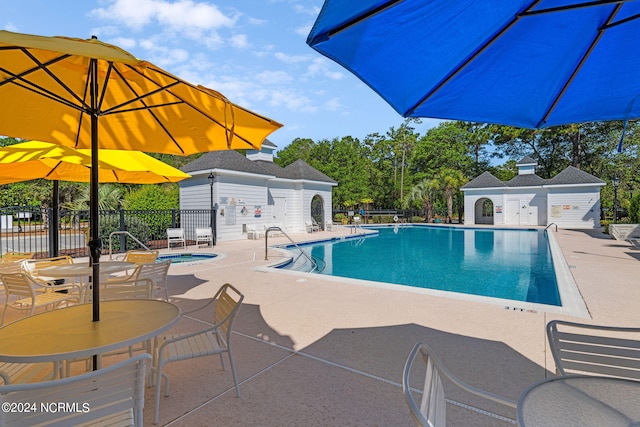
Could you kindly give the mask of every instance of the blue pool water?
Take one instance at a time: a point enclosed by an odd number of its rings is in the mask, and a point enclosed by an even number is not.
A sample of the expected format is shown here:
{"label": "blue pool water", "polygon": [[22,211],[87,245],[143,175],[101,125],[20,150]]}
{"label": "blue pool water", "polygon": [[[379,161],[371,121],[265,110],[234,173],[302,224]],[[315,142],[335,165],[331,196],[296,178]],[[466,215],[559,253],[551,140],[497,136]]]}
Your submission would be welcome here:
{"label": "blue pool water", "polygon": [[[322,274],[470,294],[560,306],[560,297],[548,242],[544,232],[536,230],[495,230],[446,227],[418,226],[419,227],[380,228],[378,236],[318,243],[304,247],[305,251],[327,263]],[[294,255],[296,250],[290,249]]]}
{"label": "blue pool water", "polygon": [[217,257],[217,254],[209,253],[183,253],[181,254],[161,255],[157,257],[157,261],[161,261],[165,260],[170,259],[172,264],[177,263],[197,262],[202,261],[209,260]]}

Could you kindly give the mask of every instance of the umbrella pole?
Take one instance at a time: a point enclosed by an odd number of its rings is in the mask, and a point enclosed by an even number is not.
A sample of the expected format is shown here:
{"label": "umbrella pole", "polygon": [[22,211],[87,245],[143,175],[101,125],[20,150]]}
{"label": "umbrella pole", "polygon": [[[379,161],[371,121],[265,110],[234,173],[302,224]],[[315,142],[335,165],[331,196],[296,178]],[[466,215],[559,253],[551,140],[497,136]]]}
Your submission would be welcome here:
{"label": "umbrella pole", "polygon": [[59,238],[58,234],[60,218],[59,217],[59,180],[53,181],[52,194],[52,205],[51,216],[50,220],[51,224],[49,228],[50,232],[51,246],[51,256],[55,257],[59,255]]}
{"label": "umbrella pole", "polygon": [[[99,237],[98,210],[98,174],[99,170],[98,153],[98,99],[97,60],[92,59],[90,67],[91,79],[90,78],[91,110],[91,161],[90,198],[90,238],[89,242],[90,258],[92,265],[93,321],[100,321],[99,289],[100,285],[100,259],[102,248],[102,243]],[[94,369],[96,368],[94,359]]]}

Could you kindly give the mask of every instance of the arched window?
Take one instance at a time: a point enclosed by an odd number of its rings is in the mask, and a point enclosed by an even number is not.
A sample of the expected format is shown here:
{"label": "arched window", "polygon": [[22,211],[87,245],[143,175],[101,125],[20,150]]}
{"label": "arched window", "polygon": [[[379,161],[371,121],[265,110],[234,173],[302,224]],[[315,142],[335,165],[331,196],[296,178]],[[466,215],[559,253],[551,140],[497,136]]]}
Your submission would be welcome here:
{"label": "arched window", "polygon": [[324,202],[322,197],[316,194],[311,201],[311,216],[321,228],[324,227]]}
{"label": "arched window", "polygon": [[493,203],[490,199],[486,199],[483,203],[482,208],[482,216],[485,217],[493,217],[494,215]]}

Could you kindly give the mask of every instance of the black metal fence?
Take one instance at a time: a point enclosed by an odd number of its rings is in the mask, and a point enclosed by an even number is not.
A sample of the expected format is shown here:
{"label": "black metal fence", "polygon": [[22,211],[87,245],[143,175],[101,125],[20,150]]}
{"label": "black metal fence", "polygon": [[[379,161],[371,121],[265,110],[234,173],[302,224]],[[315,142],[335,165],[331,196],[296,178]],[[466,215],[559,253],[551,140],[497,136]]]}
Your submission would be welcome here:
{"label": "black metal fence", "polygon": [[[70,255],[74,257],[82,257],[89,256],[87,241],[89,226],[89,211],[78,211],[61,209],[58,214],[59,218],[57,228],[52,208],[45,208],[25,206],[0,208],[0,254],[11,251],[20,252],[34,252],[37,259],[57,255]],[[99,210],[99,233],[104,245],[103,253],[108,254],[110,249],[114,253],[140,248],[138,243],[124,234],[111,235],[113,232],[126,231],[150,249],[167,248],[166,228],[184,228],[187,240],[195,240],[194,229],[211,227],[211,210],[122,210]]]}

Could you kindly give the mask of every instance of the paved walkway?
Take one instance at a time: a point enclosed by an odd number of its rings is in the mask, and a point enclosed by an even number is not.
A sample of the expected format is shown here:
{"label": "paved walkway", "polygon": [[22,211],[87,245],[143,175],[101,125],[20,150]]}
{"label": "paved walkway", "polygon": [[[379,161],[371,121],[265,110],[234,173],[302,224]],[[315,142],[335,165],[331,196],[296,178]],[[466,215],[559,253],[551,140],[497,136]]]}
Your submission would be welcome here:
{"label": "paved walkway", "polygon": [[[623,242],[612,240],[600,231],[558,230],[555,235],[590,313],[592,319],[575,319],[555,314],[507,309],[503,306],[425,295],[405,290],[365,286],[348,282],[344,283],[317,275],[301,275],[283,271],[264,272],[263,267],[282,258],[280,251],[270,248],[265,262],[265,239],[219,243],[213,251],[222,255],[213,262],[171,265],[169,280],[171,299],[184,309],[194,307],[210,296],[226,281],[235,285],[247,296],[236,320],[233,344],[242,397],[236,398],[230,371],[221,371],[218,358],[203,358],[166,365],[165,372],[171,377],[171,396],[161,400],[160,423],[177,426],[409,426],[413,424],[401,392],[401,374],[406,356],[417,341],[427,342],[439,355],[450,370],[468,383],[515,400],[528,385],[553,374],[555,369],[545,336],[545,323],[557,318],[604,325],[635,326],[640,325],[639,295],[640,251]],[[512,426],[516,411],[476,399],[454,387],[446,390],[453,404],[448,406],[448,424],[455,426]],[[291,236],[297,241],[349,234],[340,226],[338,231]],[[152,424],[153,389],[147,390],[144,424]],[[195,320],[186,319],[176,329],[191,330],[199,326]],[[275,238],[273,243],[284,242],[284,238]]]}

